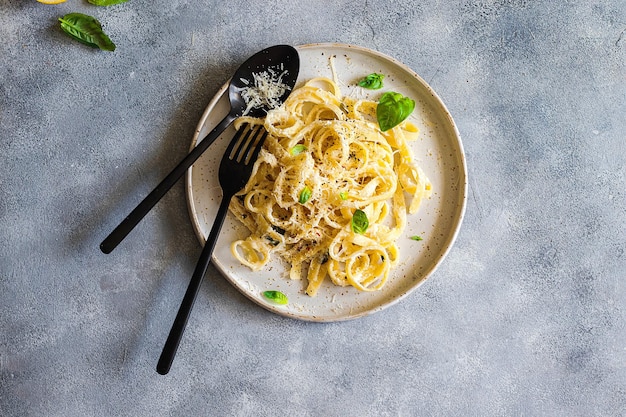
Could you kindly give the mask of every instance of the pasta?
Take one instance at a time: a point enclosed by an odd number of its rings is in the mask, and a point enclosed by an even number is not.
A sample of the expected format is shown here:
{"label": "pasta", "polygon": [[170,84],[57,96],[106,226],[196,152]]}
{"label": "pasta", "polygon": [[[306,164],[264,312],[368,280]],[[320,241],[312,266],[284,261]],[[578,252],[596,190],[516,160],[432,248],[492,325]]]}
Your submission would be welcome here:
{"label": "pasta", "polygon": [[[376,102],[343,96],[336,82],[327,78],[314,78],[293,91],[281,107],[271,110],[263,120],[243,116],[236,121],[237,129],[246,124],[263,124],[269,133],[249,181],[230,203],[230,210],[250,231],[250,237],[232,242],[231,253],[243,264],[254,270],[262,269],[275,253],[290,265],[289,274],[290,279],[307,279],[306,294],[315,296],[326,276],[337,286],[352,286],[361,291],[375,291],[383,287],[399,257],[397,241],[406,227],[407,213],[415,213],[423,200],[431,195],[431,184],[424,173],[415,163],[407,142],[418,137],[418,128],[407,120],[392,129],[382,133],[376,121]],[[366,220],[366,229],[355,227],[353,218],[358,210]]]}

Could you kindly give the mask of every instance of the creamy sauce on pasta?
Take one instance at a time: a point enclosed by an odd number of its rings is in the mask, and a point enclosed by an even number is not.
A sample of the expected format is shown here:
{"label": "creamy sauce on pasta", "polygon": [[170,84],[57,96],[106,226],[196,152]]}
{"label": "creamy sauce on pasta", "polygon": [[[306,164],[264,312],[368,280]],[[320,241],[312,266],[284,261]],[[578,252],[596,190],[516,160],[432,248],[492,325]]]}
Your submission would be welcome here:
{"label": "creamy sauce on pasta", "polygon": [[[241,117],[235,124],[238,128],[245,123],[263,124],[269,135],[255,164],[253,174],[244,189],[231,201],[230,210],[250,231],[249,237],[231,243],[231,253],[243,264],[254,270],[261,270],[275,253],[290,264],[289,278],[295,279],[307,278],[306,294],[314,297],[326,277],[339,286],[352,286],[362,291],[375,291],[383,287],[400,256],[397,243],[406,226],[407,214],[416,213],[423,199],[431,196],[431,183],[414,161],[408,142],[417,138],[419,129],[408,120],[385,132],[381,131],[376,120],[376,102],[343,96],[336,82],[326,78],[315,78],[293,91],[283,105],[270,111],[264,119]],[[366,214],[369,225],[363,233],[355,232],[351,225],[353,216],[358,209]]]}

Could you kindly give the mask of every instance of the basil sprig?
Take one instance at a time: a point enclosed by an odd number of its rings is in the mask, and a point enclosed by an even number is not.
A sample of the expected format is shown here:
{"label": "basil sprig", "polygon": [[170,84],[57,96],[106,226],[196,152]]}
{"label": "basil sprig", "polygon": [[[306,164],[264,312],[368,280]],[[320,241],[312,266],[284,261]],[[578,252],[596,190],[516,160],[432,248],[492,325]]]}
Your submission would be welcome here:
{"label": "basil sprig", "polygon": [[373,73],[368,75],[359,81],[358,85],[363,88],[375,90],[383,87],[383,83],[384,75],[377,73]]}
{"label": "basil sprig", "polygon": [[98,6],[108,6],[123,3],[129,1],[127,0],[88,0],[89,3]]}
{"label": "basil sprig", "polygon": [[284,305],[288,303],[288,297],[283,293],[279,291],[273,290],[268,290],[270,291],[265,291],[263,292],[263,296],[269,300],[277,304]]}
{"label": "basil sprig", "polygon": [[305,186],[301,191],[299,195],[299,202],[300,204],[304,204],[311,198],[312,194],[312,190],[307,186]]}
{"label": "basil sprig", "polygon": [[307,147],[305,145],[301,144],[297,144],[293,147],[292,147],[290,151],[291,155],[295,156],[298,155],[303,152],[307,151]]}
{"label": "basil sprig", "polygon": [[60,25],[63,31],[71,37],[80,42],[95,48],[99,48],[106,51],[115,51],[115,45],[103,31],[100,22],[94,17],[80,13],[69,13],[59,19]]}
{"label": "basil sprig", "polygon": [[376,112],[377,118],[381,131],[386,131],[396,126],[406,119],[413,111],[415,107],[415,101],[399,93],[390,91],[383,94],[381,97],[377,106]]}
{"label": "basil sprig", "polygon": [[364,234],[369,226],[369,221],[365,212],[357,208],[354,213],[351,222],[351,227],[354,233],[360,234]]}

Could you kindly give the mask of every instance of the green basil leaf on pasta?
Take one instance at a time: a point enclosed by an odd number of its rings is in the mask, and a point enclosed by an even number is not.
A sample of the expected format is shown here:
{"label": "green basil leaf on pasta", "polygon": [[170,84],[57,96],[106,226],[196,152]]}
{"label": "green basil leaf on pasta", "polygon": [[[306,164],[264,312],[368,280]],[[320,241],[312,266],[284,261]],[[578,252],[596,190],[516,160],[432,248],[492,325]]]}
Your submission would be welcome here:
{"label": "green basil leaf on pasta", "polygon": [[351,227],[354,233],[361,234],[365,233],[369,226],[369,221],[365,212],[359,209],[354,212],[351,222]]}
{"label": "green basil leaf on pasta", "polygon": [[377,73],[373,73],[368,75],[359,81],[358,85],[363,88],[375,90],[383,87],[383,83],[384,75]]}
{"label": "green basil leaf on pasta", "polygon": [[342,201],[343,200],[347,200],[348,196],[348,193],[346,192],[340,192],[339,195]]}
{"label": "green basil leaf on pasta", "polygon": [[300,154],[301,153],[306,151],[307,149],[308,148],[304,145],[302,144],[298,144],[293,147],[292,147],[290,151],[291,155],[295,156]]}
{"label": "green basil leaf on pasta", "polygon": [[304,204],[311,198],[312,194],[312,190],[307,186],[305,186],[301,191],[299,195],[299,202],[300,204]]}
{"label": "green basil leaf on pasta", "polygon": [[115,51],[115,45],[103,31],[99,21],[91,16],[80,13],[69,13],[59,19],[60,25],[63,31],[71,37],[80,42],[95,48],[99,48],[106,51]]}
{"label": "green basil leaf on pasta", "polygon": [[406,119],[413,111],[415,107],[415,101],[396,92],[387,92],[382,95],[379,101],[376,112],[377,118],[381,131],[386,131],[396,126]]}
{"label": "green basil leaf on pasta", "polygon": [[269,290],[271,291],[265,291],[263,292],[263,296],[269,300],[277,304],[284,305],[288,304],[288,297],[283,293],[279,291],[273,290]]}
{"label": "green basil leaf on pasta", "polygon": [[123,3],[129,1],[127,0],[88,0],[89,3],[98,6],[108,6]]}

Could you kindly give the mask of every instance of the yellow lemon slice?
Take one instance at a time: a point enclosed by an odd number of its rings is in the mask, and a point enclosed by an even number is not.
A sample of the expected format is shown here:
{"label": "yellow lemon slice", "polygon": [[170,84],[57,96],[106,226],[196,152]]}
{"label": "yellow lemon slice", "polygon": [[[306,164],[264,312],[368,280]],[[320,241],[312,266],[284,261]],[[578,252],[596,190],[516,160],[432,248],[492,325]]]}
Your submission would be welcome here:
{"label": "yellow lemon slice", "polygon": [[45,4],[59,4],[64,2],[67,0],[36,0],[39,2]]}

